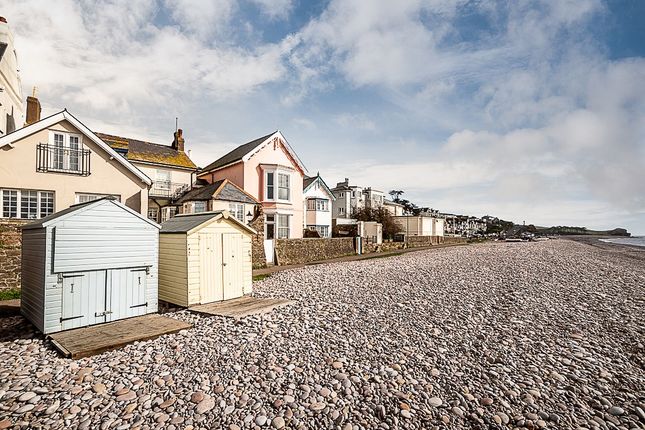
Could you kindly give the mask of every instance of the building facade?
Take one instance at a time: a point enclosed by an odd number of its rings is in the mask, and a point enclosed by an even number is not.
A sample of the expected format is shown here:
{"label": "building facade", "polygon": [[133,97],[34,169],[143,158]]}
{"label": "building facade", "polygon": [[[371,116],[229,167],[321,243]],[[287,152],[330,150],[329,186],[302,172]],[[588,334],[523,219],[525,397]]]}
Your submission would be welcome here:
{"label": "building facade", "polygon": [[317,231],[320,237],[327,238],[332,236],[332,209],[335,198],[332,192],[318,173],[315,177],[305,177],[303,182],[304,210],[305,214],[304,219],[304,229],[307,230]]}
{"label": "building facade", "polygon": [[38,219],[74,205],[107,196],[111,196],[132,209],[142,214],[148,214],[148,189],[153,182],[142,171],[118,154],[70,113],[65,110],[49,117],[35,122],[0,138],[0,218]]}
{"label": "building facade", "polygon": [[18,60],[16,51],[14,45],[13,35],[5,18],[0,16],[0,138],[22,127],[25,121],[22,89],[18,69]]}
{"label": "building facade", "polygon": [[100,133],[95,133],[113,149],[152,179],[152,185],[149,191],[149,197],[147,214],[148,218],[156,222],[162,222],[174,216],[178,212],[177,201],[184,193],[190,189],[195,177],[197,167],[185,152],[185,142],[183,136],[183,131],[180,129],[175,132],[171,145],[166,145],[148,142],[130,138]]}
{"label": "building facade", "polygon": [[216,211],[229,211],[231,215],[247,226],[254,218],[258,210],[259,203],[255,198],[227,179],[209,183],[198,180],[193,186],[193,188],[180,197],[177,202],[179,206],[178,211],[182,214],[191,214]]}

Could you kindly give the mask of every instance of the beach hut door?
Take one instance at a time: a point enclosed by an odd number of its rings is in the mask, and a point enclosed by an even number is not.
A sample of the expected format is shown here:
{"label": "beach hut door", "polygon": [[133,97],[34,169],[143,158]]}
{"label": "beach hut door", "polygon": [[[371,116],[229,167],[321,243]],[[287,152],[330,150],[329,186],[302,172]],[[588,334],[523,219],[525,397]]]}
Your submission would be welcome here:
{"label": "beach hut door", "polygon": [[200,269],[200,303],[207,303],[222,300],[221,281],[221,274],[218,262],[220,258],[217,251],[219,247],[217,245],[217,240],[219,236],[211,233],[199,233],[199,247]]}
{"label": "beach hut door", "polygon": [[232,234],[228,233],[222,235],[222,256],[224,300],[235,298],[243,296],[243,239],[241,234]]}
{"label": "beach hut door", "polygon": [[106,271],[90,271],[88,272],[68,273],[60,274],[59,277],[62,283],[62,300],[61,329],[66,330],[105,322],[106,300]]}

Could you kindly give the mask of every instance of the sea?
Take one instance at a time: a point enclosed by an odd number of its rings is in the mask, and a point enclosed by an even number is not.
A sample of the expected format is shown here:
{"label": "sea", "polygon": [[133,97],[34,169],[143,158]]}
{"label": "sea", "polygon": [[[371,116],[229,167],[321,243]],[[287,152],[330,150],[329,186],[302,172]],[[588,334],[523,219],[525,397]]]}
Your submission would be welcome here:
{"label": "sea", "polygon": [[634,246],[645,247],[645,236],[636,236],[632,237],[625,237],[617,238],[599,239],[604,242],[625,245],[629,245]]}

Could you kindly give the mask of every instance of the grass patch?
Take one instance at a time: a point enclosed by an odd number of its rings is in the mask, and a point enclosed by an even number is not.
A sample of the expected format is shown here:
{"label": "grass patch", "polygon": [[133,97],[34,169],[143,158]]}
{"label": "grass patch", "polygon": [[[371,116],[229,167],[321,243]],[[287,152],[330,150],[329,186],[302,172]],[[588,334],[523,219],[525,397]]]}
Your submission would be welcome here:
{"label": "grass patch", "polygon": [[261,281],[271,276],[270,274],[259,274],[261,275],[257,275],[253,276],[253,281]]}
{"label": "grass patch", "polygon": [[6,290],[0,291],[0,301],[16,299],[19,299],[21,296],[21,290],[19,289],[9,289],[11,290]]}

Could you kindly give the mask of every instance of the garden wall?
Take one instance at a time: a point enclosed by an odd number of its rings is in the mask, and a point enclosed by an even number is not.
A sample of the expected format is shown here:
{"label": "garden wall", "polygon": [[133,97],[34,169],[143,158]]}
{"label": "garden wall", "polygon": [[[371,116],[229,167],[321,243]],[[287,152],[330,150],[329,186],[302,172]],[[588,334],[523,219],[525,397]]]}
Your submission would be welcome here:
{"label": "garden wall", "polygon": [[20,227],[26,223],[25,221],[11,220],[4,220],[0,222],[0,291],[2,291],[16,288],[20,288],[21,256],[21,234]]}
{"label": "garden wall", "polygon": [[304,238],[302,239],[278,239],[275,246],[276,256],[276,265],[306,264],[312,262],[326,260],[355,254],[354,243],[354,238]]}

